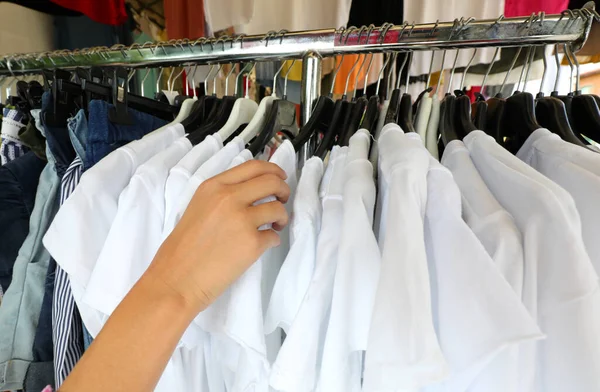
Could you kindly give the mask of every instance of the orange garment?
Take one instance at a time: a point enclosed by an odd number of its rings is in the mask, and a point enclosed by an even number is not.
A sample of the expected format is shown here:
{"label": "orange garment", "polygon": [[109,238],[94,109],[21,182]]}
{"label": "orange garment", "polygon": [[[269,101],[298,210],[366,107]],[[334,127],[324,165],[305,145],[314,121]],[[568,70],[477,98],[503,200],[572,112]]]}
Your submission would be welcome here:
{"label": "orange garment", "polygon": [[205,36],[205,18],[203,1],[191,0],[164,0],[164,11],[166,23],[167,34],[169,39],[185,39],[183,38],[196,39]]}
{"label": "orange garment", "polygon": [[[335,82],[334,89],[334,94],[343,94],[345,89],[347,79],[350,77],[348,81],[348,87],[347,91],[350,92],[364,87],[364,81],[368,64],[370,60],[369,56],[365,59],[367,55],[363,54],[364,55],[345,55],[342,64],[339,63],[342,56],[336,56],[336,64],[333,72],[340,66]],[[353,66],[358,62],[355,68],[352,70]]]}

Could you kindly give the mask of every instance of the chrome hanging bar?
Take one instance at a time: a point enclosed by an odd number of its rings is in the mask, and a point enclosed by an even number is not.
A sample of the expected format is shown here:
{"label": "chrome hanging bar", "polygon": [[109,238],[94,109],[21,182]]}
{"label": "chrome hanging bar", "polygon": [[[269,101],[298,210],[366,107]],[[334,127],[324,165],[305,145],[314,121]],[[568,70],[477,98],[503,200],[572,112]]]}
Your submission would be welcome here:
{"label": "chrome hanging bar", "polygon": [[453,22],[421,24],[388,25],[374,29],[365,41],[359,28],[348,28],[293,32],[270,32],[265,35],[222,37],[217,39],[177,40],[161,43],[134,44],[130,48],[123,45],[68,51],[7,55],[0,60],[0,75],[15,75],[27,73],[38,73],[43,69],[88,67],[99,66],[153,67],[189,63],[205,64],[238,61],[254,61],[297,58],[301,58],[308,53],[316,53],[324,57],[337,54],[417,50],[434,50],[486,47],[505,47],[565,43],[570,43],[576,52],[584,44],[594,19],[600,20],[600,15],[592,8],[587,6],[583,10],[566,11],[559,15],[545,15],[541,13],[525,18],[500,18],[492,20],[457,19]]}

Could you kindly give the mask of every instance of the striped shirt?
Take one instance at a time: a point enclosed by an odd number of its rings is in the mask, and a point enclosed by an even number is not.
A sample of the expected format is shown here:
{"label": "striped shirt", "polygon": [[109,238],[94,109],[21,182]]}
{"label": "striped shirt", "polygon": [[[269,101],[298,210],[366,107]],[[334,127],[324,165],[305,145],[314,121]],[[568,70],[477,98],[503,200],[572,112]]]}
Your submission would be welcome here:
{"label": "striped shirt", "polygon": [[5,107],[3,113],[1,133],[2,141],[0,147],[0,156],[1,164],[3,165],[25,154],[29,149],[22,144],[18,135],[20,130],[25,127],[25,115],[23,112]]}
{"label": "striped shirt", "polygon": [[[52,316],[53,332],[55,377],[56,387],[58,389],[72,370],[84,352],[82,332],[82,322],[75,304],[68,275],[58,264],[56,268]],[[66,171],[61,181],[60,204],[64,203],[78,185],[83,169],[83,162],[80,157],[76,157]]]}

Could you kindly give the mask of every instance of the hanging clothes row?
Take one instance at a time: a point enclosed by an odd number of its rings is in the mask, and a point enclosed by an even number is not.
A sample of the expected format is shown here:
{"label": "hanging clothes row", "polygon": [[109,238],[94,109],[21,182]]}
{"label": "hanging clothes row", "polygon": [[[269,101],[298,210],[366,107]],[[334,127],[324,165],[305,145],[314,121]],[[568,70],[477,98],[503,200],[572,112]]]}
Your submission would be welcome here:
{"label": "hanging clothes row", "polygon": [[[292,221],[280,233],[281,245],[264,253],[222,296],[195,318],[182,337],[155,390],[160,391],[457,391],[597,391],[600,385],[600,341],[596,338],[600,317],[598,226],[592,198],[600,191],[600,156],[591,143],[600,141],[600,114],[595,97],[579,93],[578,82],[573,95],[516,93],[505,99],[499,96],[472,102],[463,92],[465,76],[476,55],[469,42],[499,46],[528,47],[517,88],[526,89],[535,52],[549,46],[570,59],[598,14],[588,8],[561,15],[537,15],[521,19],[391,26],[324,32],[283,33],[207,41],[169,44],[66,53],[6,57],[3,82],[29,70],[42,73],[44,83],[20,80],[7,96],[2,127],[0,234],[11,240],[0,246],[0,284],[4,292],[0,308],[0,390],[40,391],[49,384],[58,389],[119,304],[150,265],[161,244],[176,227],[199,187],[212,177],[254,159],[274,162],[285,171],[292,196],[285,206]],[[257,103],[247,95],[256,59],[276,59],[277,51],[306,53],[311,34],[336,43],[331,54],[358,53],[352,66],[366,80],[374,73],[378,84],[374,94],[357,97],[358,86],[345,77],[342,99],[319,94],[320,75],[306,67],[320,64],[320,56],[305,56],[302,116],[286,96],[291,66],[277,68],[284,85]],[[188,65],[191,97],[172,91],[183,70],[170,75],[166,94],[156,87],[156,100],[133,94],[127,86],[135,72],[122,67],[123,61],[138,62],[148,53],[146,60]],[[413,55],[437,37],[435,58],[454,54],[447,83],[440,78],[414,101],[408,91]],[[187,54],[199,62],[211,58],[203,94],[197,95],[196,63]],[[460,78],[461,89],[451,93],[459,57],[470,59]],[[383,68],[374,71],[374,52],[383,52]],[[222,73],[223,62],[243,62]],[[223,80],[225,95],[215,94],[218,80]],[[484,27],[500,31],[493,37],[482,33]],[[335,80],[343,62],[341,58],[332,72]],[[96,66],[82,66],[93,57]],[[275,201],[274,195],[255,203]],[[508,72],[518,64],[518,52]]]}

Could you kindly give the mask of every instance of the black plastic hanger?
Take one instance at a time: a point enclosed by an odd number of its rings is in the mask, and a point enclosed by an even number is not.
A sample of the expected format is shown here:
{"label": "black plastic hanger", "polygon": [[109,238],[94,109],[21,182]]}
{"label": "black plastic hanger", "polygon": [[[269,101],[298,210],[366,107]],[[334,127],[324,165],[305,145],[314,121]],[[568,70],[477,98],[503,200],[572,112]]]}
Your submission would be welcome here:
{"label": "black plastic hanger", "polygon": [[[400,107],[402,96],[400,89],[400,84],[402,73],[408,61],[411,56],[411,53],[406,53],[402,62],[397,78],[396,87],[392,92],[389,105],[384,124],[397,123],[400,111]],[[407,82],[406,88],[408,91],[408,77]]]}
{"label": "black plastic hanger", "polygon": [[471,100],[467,95],[457,96],[454,106],[455,123],[455,129],[457,133],[461,139],[463,138],[471,132],[477,130],[477,128],[472,120],[471,113]]}
{"label": "black plastic hanger", "polygon": [[53,99],[53,110],[44,112],[44,121],[48,126],[55,127],[62,127],[66,126],[67,120],[75,114],[77,110],[74,99],[75,95],[64,91],[59,88],[59,81],[69,81],[72,76],[69,72],[59,69],[55,69],[51,71],[52,84],[50,86]]}
{"label": "black plastic hanger", "polygon": [[376,126],[378,121],[379,113],[379,107],[380,101],[378,95],[375,95],[369,98],[363,119],[360,125],[360,129],[365,129],[369,131],[374,136]]}
{"label": "black plastic hanger", "polygon": [[400,103],[397,122],[398,124],[404,132],[415,132],[412,113],[412,99],[410,94],[403,94]]}
{"label": "black plastic hanger", "polygon": [[343,125],[344,120],[346,117],[346,112],[349,108],[349,102],[340,99],[335,104],[332,117],[329,126],[325,132],[323,138],[317,147],[314,155],[324,159],[336,142],[336,137],[338,137]]}
{"label": "black plastic hanger", "polygon": [[367,108],[368,100],[364,97],[359,97],[356,101],[351,103],[350,106],[349,115],[347,114],[346,120],[341,130],[340,136],[338,140],[338,144],[342,146],[348,146],[350,138],[359,130],[360,124],[365,112],[366,106]]}
{"label": "black plastic hanger", "polygon": [[301,127],[297,136],[293,139],[292,144],[297,153],[303,145],[314,135],[321,131],[326,131],[332,119],[335,103],[331,98],[326,96],[320,96],[315,105],[308,121],[305,125]]}
{"label": "black plastic hanger", "polygon": [[444,147],[451,141],[460,139],[455,126],[455,111],[456,97],[451,94],[446,94],[440,105],[440,119],[438,127],[441,136],[441,140]]}

